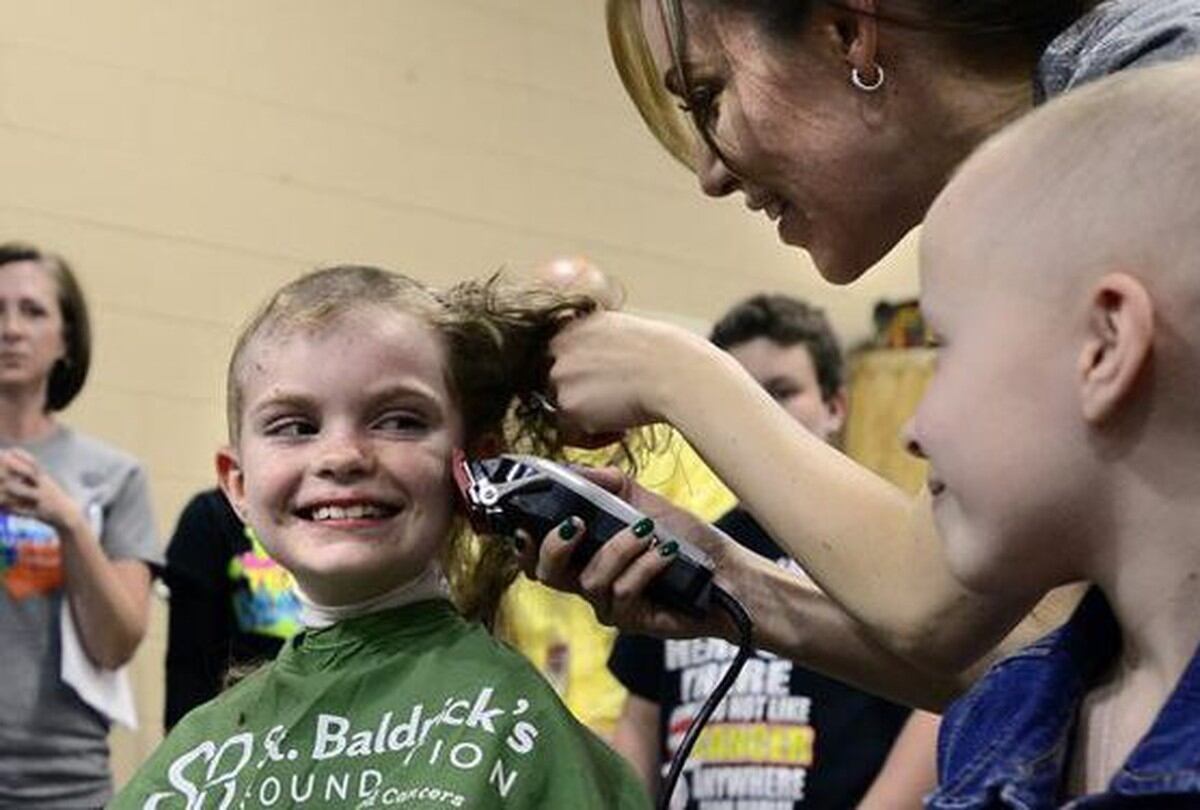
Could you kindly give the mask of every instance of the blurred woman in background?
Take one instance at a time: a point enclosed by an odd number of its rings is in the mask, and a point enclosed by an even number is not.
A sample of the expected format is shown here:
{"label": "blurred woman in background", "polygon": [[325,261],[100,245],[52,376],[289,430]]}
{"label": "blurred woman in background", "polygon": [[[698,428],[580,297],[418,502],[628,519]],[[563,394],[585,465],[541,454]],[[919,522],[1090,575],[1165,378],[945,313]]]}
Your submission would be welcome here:
{"label": "blurred woman in background", "polygon": [[107,737],[110,719],[125,716],[111,683],[116,671],[131,658],[147,630],[150,563],[157,560],[158,546],[144,473],[134,458],[61,424],[56,417],[80,392],[89,371],[91,336],[86,302],[69,266],[62,258],[25,244],[0,244],[0,474],[0,579],[0,639],[6,651],[0,670],[0,806],[100,808],[111,798]]}

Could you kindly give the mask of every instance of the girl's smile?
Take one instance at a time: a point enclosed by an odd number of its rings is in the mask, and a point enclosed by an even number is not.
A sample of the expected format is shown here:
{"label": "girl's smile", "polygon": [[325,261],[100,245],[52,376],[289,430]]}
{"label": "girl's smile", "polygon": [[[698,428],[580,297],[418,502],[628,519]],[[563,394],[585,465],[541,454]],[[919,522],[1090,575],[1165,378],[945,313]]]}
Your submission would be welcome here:
{"label": "girl's smile", "polygon": [[371,598],[417,577],[435,563],[452,528],[455,508],[449,460],[462,435],[458,407],[447,386],[443,345],[434,332],[415,316],[368,310],[345,315],[323,326],[264,333],[250,347],[242,384],[243,430],[237,447],[218,462],[234,502],[274,557],[294,574],[302,589],[317,602],[335,605]]}

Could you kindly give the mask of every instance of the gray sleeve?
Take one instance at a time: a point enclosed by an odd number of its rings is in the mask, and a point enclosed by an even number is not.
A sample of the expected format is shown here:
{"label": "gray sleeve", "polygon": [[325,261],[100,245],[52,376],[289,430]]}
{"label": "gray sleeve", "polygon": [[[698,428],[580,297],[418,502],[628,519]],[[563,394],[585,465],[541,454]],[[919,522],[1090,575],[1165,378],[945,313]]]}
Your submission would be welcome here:
{"label": "gray sleeve", "polygon": [[1138,26],[1114,32],[1081,59],[1079,83],[1104,76],[1133,67],[1143,67],[1179,60],[1196,54],[1200,43],[1200,13],[1194,8],[1180,10],[1174,15],[1171,8],[1163,8],[1145,14],[1139,21]]}
{"label": "gray sleeve", "polygon": [[1182,59],[1200,53],[1200,1],[1190,0],[1106,0],[1056,39],[1041,57],[1034,93],[1039,101],[1068,91],[1093,80],[1133,67],[1143,67]]}
{"label": "gray sleeve", "polygon": [[107,556],[112,560],[135,559],[154,564],[162,564],[162,554],[152,510],[149,491],[145,474],[140,465],[133,465],[126,469],[111,501],[104,505],[100,542]]}

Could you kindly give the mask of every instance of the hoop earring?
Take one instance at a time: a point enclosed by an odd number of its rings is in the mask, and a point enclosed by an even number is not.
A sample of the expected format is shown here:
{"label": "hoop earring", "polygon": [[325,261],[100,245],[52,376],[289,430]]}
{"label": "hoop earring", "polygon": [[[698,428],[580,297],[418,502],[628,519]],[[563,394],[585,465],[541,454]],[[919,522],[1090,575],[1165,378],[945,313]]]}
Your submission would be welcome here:
{"label": "hoop earring", "polygon": [[859,90],[866,93],[873,93],[879,90],[885,84],[885,72],[881,65],[875,64],[875,80],[869,83],[864,80],[857,67],[852,67],[850,78],[852,85]]}

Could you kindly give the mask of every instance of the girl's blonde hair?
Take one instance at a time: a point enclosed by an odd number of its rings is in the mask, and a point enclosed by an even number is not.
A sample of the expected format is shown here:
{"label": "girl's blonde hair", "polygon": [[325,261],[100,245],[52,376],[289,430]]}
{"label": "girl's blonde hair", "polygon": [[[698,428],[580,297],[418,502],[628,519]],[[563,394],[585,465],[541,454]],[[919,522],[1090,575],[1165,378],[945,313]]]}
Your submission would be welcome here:
{"label": "girl's blonde hair", "polygon": [[[546,352],[548,341],[565,321],[598,308],[594,298],[514,281],[500,272],[485,281],[467,281],[440,292],[398,272],[370,266],[340,265],[311,272],[283,286],[257,311],[240,333],[227,370],[227,413],[230,442],[236,447],[240,437],[247,349],[259,341],[298,332],[318,332],[350,313],[380,311],[411,315],[428,324],[444,343],[447,385],[461,414],[467,454],[517,451],[555,456],[563,449],[552,420],[534,397],[544,390],[549,363]],[[517,574],[516,554],[509,542],[485,542],[471,534],[464,519],[458,518],[442,559],[456,605],[465,616],[492,625],[501,595]]]}

